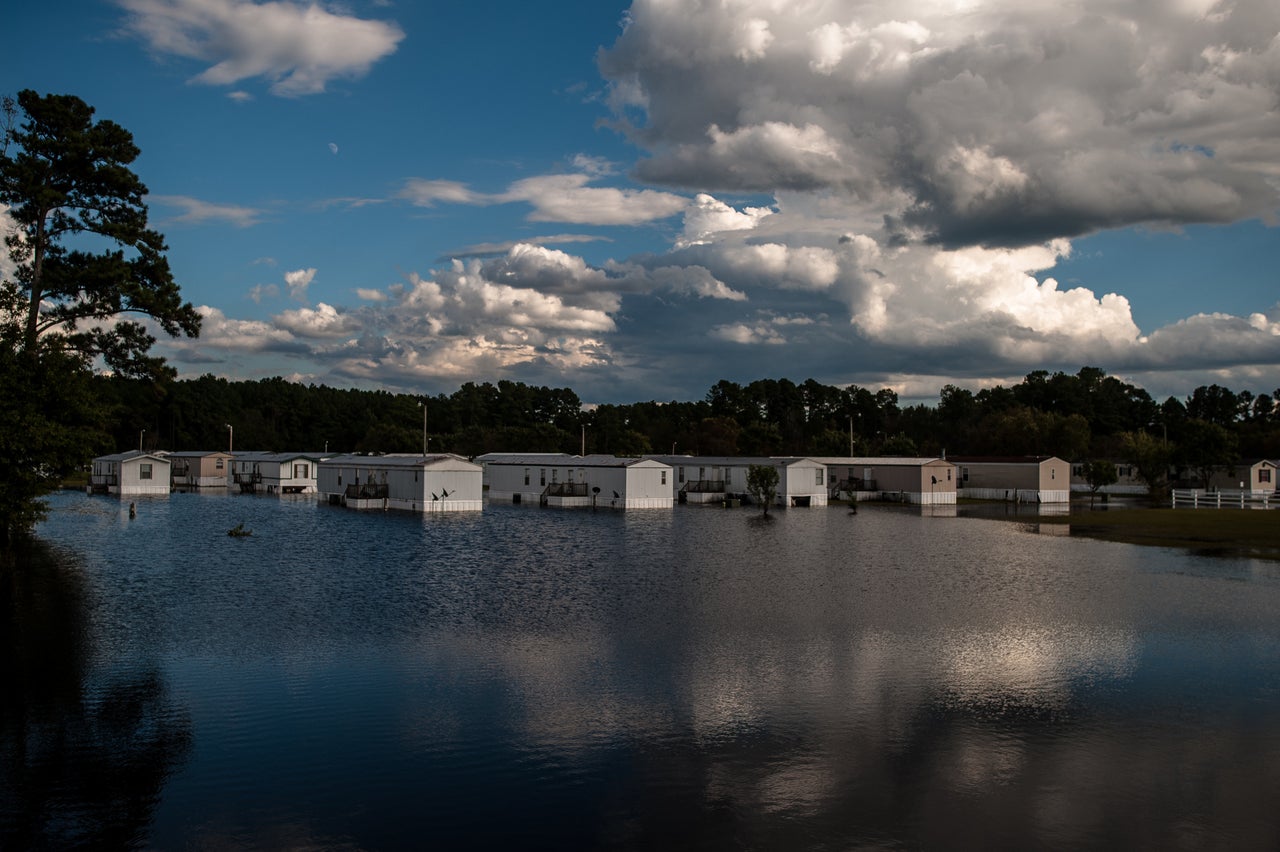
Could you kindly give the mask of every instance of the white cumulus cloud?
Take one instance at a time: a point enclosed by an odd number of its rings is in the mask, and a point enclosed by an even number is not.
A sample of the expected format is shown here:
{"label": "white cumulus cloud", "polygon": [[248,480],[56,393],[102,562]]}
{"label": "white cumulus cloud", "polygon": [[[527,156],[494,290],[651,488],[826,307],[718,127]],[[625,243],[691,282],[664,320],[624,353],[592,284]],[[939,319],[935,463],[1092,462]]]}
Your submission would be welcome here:
{"label": "white cumulus cloud", "polygon": [[522,202],[529,204],[533,209],[528,218],[532,221],[601,225],[635,225],[669,217],[681,213],[689,202],[684,196],[653,190],[588,185],[603,175],[596,162],[584,162],[579,157],[580,164],[588,167],[588,171],[526,178],[512,183],[504,192],[489,194],[477,192],[456,181],[413,178],[405,182],[397,196],[417,206],[432,206],[440,202],[483,206]]}
{"label": "white cumulus cloud", "polygon": [[316,268],[307,268],[284,272],[284,278],[290,297],[299,300],[305,300],[308,287],[314,279],[317,272]]}
{"label": "white cumulus cloud", "polygon": [[364,76],[375,62],[393,53],[405,34],[395,23],[362,19],[318,3],[271,2],[259,3],[246,0],[116,0],[130,13],[126,28],[147,42],[152,51],[213,63],[194,78],[195,82],[213,85],[234,85],[245,79],[261,77],[270,81],[272,93],[286,97],[321,93],[332,80]]}
{"label": "white cumulus cloud", "polygon": [[684,197],[665,192],[588,186],[591,176],[584,174],[566,174],[528,178],[514,183],[499,198],[503,201],[525,201],[533,206],[530,220],[605,225],[637,224],[678,214],[688,203]]}
{"label": "white cumulus cloud", "polygon": [[341,311],[330,305],[321,302],[314,308],[302,308],[283,312],[274,318],[275,325],[300,338],[337,338],[346,337],[359,332],[362,326],[358,318]]}
{"label": "white cumulus cloud", "polygon": [[708,194],[699,193],[685,211],[683,233],[676,245],[687,246],[708,242],[714,235],[730,231],[747,231],[755,229],[762,219],[774,213],[772,209],[765,207],[748,207],[740,211]]}

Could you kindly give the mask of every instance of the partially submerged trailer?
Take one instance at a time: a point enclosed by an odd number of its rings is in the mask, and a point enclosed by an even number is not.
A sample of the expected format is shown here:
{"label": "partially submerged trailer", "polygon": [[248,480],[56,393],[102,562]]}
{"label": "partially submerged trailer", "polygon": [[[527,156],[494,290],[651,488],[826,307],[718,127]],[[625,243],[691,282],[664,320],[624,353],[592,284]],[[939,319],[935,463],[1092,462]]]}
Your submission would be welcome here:
{"label": "partially submerged trailer", "polygon": [[151,495],[167,495],[171,492],[170,479],[170,462],[164,455],[135,451],[100,456],[93,459],[89,487],[91,493],[110,494],[120,496]]}
{"label": "partially submerged trailer", "polygon": [[488,482],[490,503],[528,504],[553,507],[591,507],[624,509],[669,508],[674,504],[670,487],[671,471],[668,465],[646,458],[623,458],[605,455],[574,456],[567,454],[513,454],[491,453],[477,458],[485,466]]}
{"label": "partially submerged trailer", "polygon": [[481,467],[459,456],[451,454],[419,455],[370,455],[348,454],[323,459],[318,463],[317,486],[321,502],[357,509],[393,509],[421,512],[477,511],[483,508]]}

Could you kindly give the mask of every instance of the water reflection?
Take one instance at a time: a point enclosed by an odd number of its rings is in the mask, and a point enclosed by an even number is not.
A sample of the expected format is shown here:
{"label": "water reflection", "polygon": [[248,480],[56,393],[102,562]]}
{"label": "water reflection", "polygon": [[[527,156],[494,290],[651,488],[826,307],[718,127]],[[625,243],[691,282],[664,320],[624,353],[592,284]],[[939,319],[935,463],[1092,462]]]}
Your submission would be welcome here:
{"label": "water reflection", "polygon": [[159,669],[153,666],[133,665],[117,670],[99,670],[93,663],[92,637],[87,634],[87,590],[83,574],[62,555],[37,545],[0,564],[0,629],[3,635],[3,666],[0,675],[0,845],[5,849],[128,848],[144,845],[153,812],[169,774],[181,763],[190,746],[190,725],[168,696]]}
{"label": "water reflection", "polygon": [[1010,518],[1061,517],[1071,514],[1071,502],[1046,503],[995,501],[982,501],[980,502],[967,502],[958,507],[960,514],[970,517]]}
{"label": "water reflection", "polygon": [[[66,500],[45,529],[93,555],[83,576],[92,641],[82,680],[105,683],[102,672],[153,669],[164,715],[186,719],[193,737],[181,768],[162,783],[147,842],[153,845],[391,848],[438,846],[753,848],[966,847],[1277,848],[1271,796],[1280,778],[1280,578],[1243,560],[1209,563],[1172,551],[1028,534],[1016,525],[895,508],[788,510],[761,524],[752,512],[688,507],[661,513],[563,512],[500,506],[467,518],[361,515],[314,505],[181,495],[126,522],[100,501]],[[184,529],[200,550],[145,547],[167,529]],[[252,505],[254,538],[237,541],[224,536]]]}

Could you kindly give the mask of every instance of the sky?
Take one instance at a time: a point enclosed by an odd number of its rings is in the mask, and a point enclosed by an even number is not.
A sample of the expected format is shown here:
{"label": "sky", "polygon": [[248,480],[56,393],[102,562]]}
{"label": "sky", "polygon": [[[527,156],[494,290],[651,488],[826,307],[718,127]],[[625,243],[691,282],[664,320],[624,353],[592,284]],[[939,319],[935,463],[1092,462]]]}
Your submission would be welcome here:
{"label": "sky", "polygon": [[1280,389],[1280,13],[1275,0],[893,0],[676,0],[440,3],[379,0],[305,4],[240,0],[64,0],[7,7],[0,91],[75,94],[134,135],[152,224],[166,236],[175,277],[204,320],[198,340],[163,340],[156,347],[184,376],[283,377],[323,385],[447,395],[466,382],[514,381],[574,389],[585,404],[702,399],[715,382],[773,378],[894,389],[904,401],[934,402],[945,383],[973,389],[1018,382],[1027,372],[1097,366],[1164,399],[1213,383],[1258,393]]}

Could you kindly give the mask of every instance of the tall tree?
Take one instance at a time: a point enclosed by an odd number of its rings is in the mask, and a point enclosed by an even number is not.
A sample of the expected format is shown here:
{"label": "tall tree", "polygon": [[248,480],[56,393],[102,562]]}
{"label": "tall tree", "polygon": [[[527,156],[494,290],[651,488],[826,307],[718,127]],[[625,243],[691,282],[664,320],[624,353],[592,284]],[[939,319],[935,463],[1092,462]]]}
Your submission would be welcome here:
{"label": "tall tree", "polygon": [[[1237,420],[1241,413],[1241,401],[1239,395],[1229,389],[1216,384],[1201,386],[1196,388],[1186,402],[1186,414],[1188,418],[1197,419],[1228,428]],[[1253,402],[1251,393],[1248,401]]]}
{"label": "tall tree", "polygon": [[[196,336],[201,319],[190,303],[183,303],[167,262],[163,237],[147,225],[146,187],[128,167],[140,153],[129,132],[109,120],[93,121],[94,109],[73,95],[46,95],[24,89],[16,100],[26,120],[7,133],[4,153],[0,155],[0,198],[17,226],[4,240],[17,269],[14,281],[4,281],[5,336],[17,336],[18,348],[30,354],[52,347],[90,359],[100,357],[117,373],[142,376],[163,374],[163,361],[147,354],[155,339],[141,323],[120,318],[127,314],[150,317],[166,334]],[[97,252],[81,247],[98,243],[77,238],[91,234],[118,247]]]}
{"label": "tall tree", "polygon": [[1149,495],[1153,498],[1158,496],[1167,483],[1169,468],[1172,458],[1172,452],[1166,440],[1149,435],[1144,429],[1133,432],[1123,433],[1121,437],[1122,450],[1125,460],[1133,465],[1137,476],[1147,485]]}
{"label": "tall tree", "polygon": [[1237,438],[1223,425],[1189,417],[1178,429],[1178,447],[1173,459],[1183,467],[1190,470],[1206,489],[1215,472],[1222,472],[1234,477],[1234,463],[1238,460]]}
{"label": "tall tree", "polygon": [[1118,481],[1118,473],[1113,463],[1109,460],[1095,459],[1084,464],[1084,477],[1090,489],[1090,504],[1092,508],[1095,496],[1101,488],[1114,484]]}
{"label": "tall tree", "polygon": [[15,273],[0,284],[0,387],[11,394],[38,381],[42,398],[39,406],[30,396],[18,398],[4,425],[17,433],[9,439],[29,449],[8,462],[27,471],[17,482],[9,479],[0,527],[6,541],[29,526],[40,513],[40,498],[71,467],[89,460],[84,442],[44,441],[43,434],[92,425],[91,404],[82,394],[80,380],[99,359],[118,375],[168,379],[174,372],[148,353],[155,340],[145,325],[125,316],[147,317],[167,334],[197,336],[201,319],[191,304],[183,302],[167,262],[163,237],[147,225],[146,187],[128,167],[140,154],[129,133],[115,123],[93,120],[94,110],[74,95],[40,95],[27,89],[17,95],[15,112],[22,121],[6,121],[0,155],[0,201],[16,226],[4,239]]}

